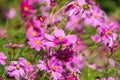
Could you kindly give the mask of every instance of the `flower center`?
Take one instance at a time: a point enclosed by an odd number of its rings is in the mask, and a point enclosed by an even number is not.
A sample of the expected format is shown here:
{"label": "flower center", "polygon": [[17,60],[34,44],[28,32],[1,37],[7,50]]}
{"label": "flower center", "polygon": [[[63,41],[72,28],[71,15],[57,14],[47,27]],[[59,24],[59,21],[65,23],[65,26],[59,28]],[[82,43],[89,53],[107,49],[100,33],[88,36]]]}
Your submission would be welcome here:
{"label": "flower center", "polygon": [[18,44],[14,43],[13,42],[12,47],[16,47],[17,45]]}
{"label": "flower center", "polygon": [[33,36],[37,35],[36,34],[36,32],[34,31],[30,34]]}
{"label": "flower center", "polygon": [[39,45],[40,43],[39,39],[38,41],[37,39],[35,42],[36,45]]}
{"label": "flower center", "polygon": [[61,53],[60,58],[65,59],[66,57],[63,53],[62,55]]}
{"label": "flower center", "polygon": [[62,41],[64,39],[62,38],[64,37],[60,36],[58,37],[59,41]]}
{"label": "flower center", "polygon": [[20,68],[19,64],[18,66],[17,64],[16,69],[19,70]]}
{"label": "flower center", "polygon": [[56,71],[56,67],[54,65],[52,68],[53,71]]}
{"label": "flower center", "polygon": [[24,11],[28,11],[29,10],[27,6],[25,6],[24,9]]}
{"label": "flower center", "polygon": [[40,21],[43,21],[43,19],[44,18],[40,17]]}
{"label": "flower center", "polygon": [[98,18],[98,15],[96,14],[93,15],[94,18]]}
{"label": "flower center", "polygon": [[79,6],[82,10],[83,6],[83,5],[79,5]]}
{"label": "flower center", "polygon": [[83,5],[83,8],[86,10],[90,9],[89,8],[88,4],[84,4],[86,5]]}
{"label": "flower center", "polygon": [[28,61],[25,63],[28,65],[32,64]]}
{"label": "flower center", "polygon": [[112,34],[111,33],[111,30],[107,30],[106,33],[108,35]]}
{"label": "flower center", "polygon": [[78,4],[78,2],[76,1],[72,4],[75,6],[79,5]]}

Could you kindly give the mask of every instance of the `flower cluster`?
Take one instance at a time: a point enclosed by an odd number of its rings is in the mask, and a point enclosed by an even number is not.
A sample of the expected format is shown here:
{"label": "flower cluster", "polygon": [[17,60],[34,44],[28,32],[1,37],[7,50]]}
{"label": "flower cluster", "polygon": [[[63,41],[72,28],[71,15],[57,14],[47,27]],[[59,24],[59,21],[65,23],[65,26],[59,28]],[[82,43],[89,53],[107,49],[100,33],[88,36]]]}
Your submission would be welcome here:
{"label": "flower cluster", "polygon": [[[92,41],[94,41],[97,47],[100,46],[107,47],[110,52],[110,56],[115,53],[115,52],[117,45],[117,33],[119,29],[119,24],[114,19],[110,19],[106,14],[99,6],[99,5],[92,0],[73,0],[67,3],[62,7],[58,6],[59,2],[56,0],[21,0],[21,3],[20,8],[22,16],[22,20],[26,22],[24,22],[26,29],[26,34],[25,32],[26,40],[26,45],[22,44],[11,43],[9,44],[4,45],[4,46],[12,49],[13,53],[9,54],[10,58],[10,62],[5,68],[6,75],[5,73],[5,75],[11,78],[15,78],[17,80],[21,79],[24,80],[34,80],[38,79],[43,80],[80,80],[82,72],[80,71],[86,66],[92,69],[93,70],[99,70],[99,67],[95,64],[91,64],[91,62],[87,62],[89,58],[93,51],[91,47],[87,46],[87,45],[81,38],[82,34],[83,35],[88,33],[82,29],[87,26],[96,29],[96,34],[90,36]],[[19,48],[19,49],[27,45],[28,45],[29,51],[35,52],[33,53],[36,55],[32,55],[30,60],[29,61],[23,57],[25,55],[17,55],[16,49]],[[0,64],[5,65],[5,61],[6,57],[3,52],[0,52]],[[96,78],[98,77],[94,78],[97,80],[107,80],[106,78]],[[115,79],[110,76],[109,76],[108,80],[114,80]],[[25,51],[27,50],[22,50]],[[108,62],[107,65],[108,67]]]}

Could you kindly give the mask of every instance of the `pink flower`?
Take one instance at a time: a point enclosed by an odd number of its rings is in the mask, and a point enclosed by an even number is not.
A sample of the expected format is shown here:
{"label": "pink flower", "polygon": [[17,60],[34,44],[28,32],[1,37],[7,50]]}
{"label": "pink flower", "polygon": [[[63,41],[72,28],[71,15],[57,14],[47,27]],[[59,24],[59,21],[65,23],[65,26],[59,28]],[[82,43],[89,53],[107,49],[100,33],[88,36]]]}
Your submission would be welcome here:
{"label": "pink flower", "polygon": [[29,39],[35,37],[39,36],[38,35],[38,34],[35,30],[31,29],[28,29],[26,33],[26,37]]}
{"label": "pink flower", "polygon": [[99,24],[99,26],[103,25],[104,21],[104,19],[105,13],[100,9],[98,5],[96,7],[96,5],[92,7],[91,10],[91,14],[88,16],[86,16],[85,21],[85,25],[92,25],[93,27],[97,27]]}
{"label": "pink flower", "polygon": [[10,8],[5,14],[8,19],[13,19],[15,17],[16,13],[15,9],[14,8]]}
{"label": "pink flower", "polygon": [[77,1],[73,1],[68,4],[64,11],[65,12],[67,12],[69,16],[74,15],[76,15],[80,13],[81,14],[82,14],[83,10],[85,15],[90,12],[89,10],[90,6],[89,2],[85,0],[75,0]]}
{"label": "pink flower", "polygon": [[19,63],[25,64],[24,65],[24,69],[26,72],[30,72],[34,71],[34,68],[32,64],[24,58],[20,57],[19,59]]}
{"label": "pink flower", "polygon": [[51,73],[51,74],[53,78],[53,80],[58,80],[61,76],[62,78],[62,74],[60,74],[64,71],[63,70],[60,60],[59,62],[55,57],[52,57],[52,59],[48,61],[48,68],[47,72]]}
{"label": "pink flower", "polygon": [[98,80],[115,80],[115,79],[111,77],[107,78],[109,79],[103,78],[95,79]]}
{"label": "pink flower", "polygon": [[23,44],[18,44],[14,43],[11,43],[3,45],[6,47],[15,49],[16,48],[21,48],[25,45]]}
{"label": "pink flower", "polygon": [[7,36],[6,31],[7,33],[6,29],[2,28],[0,28],[0,37],[6,37]]}
{"label": "pink flower", "polygon": [[47,63],[45,61],[41,60],[40,59],[37,65],[37,66],[39,69],[40,70],[47,70]]}
{"label": "pink flower", "polygon": [[5,59],[7,59],[7,55],[6,57],[5,54],[2,52],[0,52],[0,64],[5,65],[6,61],[5,63]]}
{"label": "pink flower", "polygon": [[61,29],[58,29],[54,30],[54,35],[46,34],[45,33],[45,38],[49,40],[50,41],[52,42],[47,42],[47,46],[53,47],[60,44],[68,45],[73,44],[75,43],[77,39],[75,35],[69,35],[65,36],[65,32]]}
{"label": "pink flower", "polygon": [[112,47],[113,45],[116,41],[117,34],[110,28],[108,27],[106,27],[102,26],[104,27],[99,27],[98,30],[98,34],[99,34],[101,38],[101,42],[102,41],[104,45],[108,45],[108,47]]}
{"label": "pink flower", "polygon": [[9,76],[11,77],[15,77],[17,79],[15,80],[19,80],[20,77],[24,77],[25,75],[25,71],[23,67],[25,65],[22,63],[20,63],[16,61],[11,61],[9,66],[6,67],[6,71]]}
{"label": "pink flower", "polygon": [[30,48],[35,48],[37,50],[35,51],[40,51],[42,47],[44,50],[45,46],[45,42],[42,37],[32,37],[34,38],[30,38],[28,42],[28,43],[30,46]]}

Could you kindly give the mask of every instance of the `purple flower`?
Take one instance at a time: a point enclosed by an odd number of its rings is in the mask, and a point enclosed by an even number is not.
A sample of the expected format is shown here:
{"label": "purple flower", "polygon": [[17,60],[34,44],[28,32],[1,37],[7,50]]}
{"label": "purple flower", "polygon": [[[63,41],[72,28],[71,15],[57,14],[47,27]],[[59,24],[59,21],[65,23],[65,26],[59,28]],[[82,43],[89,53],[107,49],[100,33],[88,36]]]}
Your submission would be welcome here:
{"label": "purple flower", "polygon": [[30,46],[30,48],[35,48],[37,50],[35,51],[40,51],[42,47],[44,50],[45,46],[45,42],[42,37],[32,37],[34,38],[30,38],[28,42],[28,43]]}
{"label": "purple flower", "polygon": [[5,63],[5,59],[7,59],[7,55],[6,57],[5,54],[2,52],[0,52],[0,64],[5,65],[6,61]]}
{"label": "purple flower", "polygon": [[74,52],[68,48],[63,49],[65,50],[61,50],[57,51],[57,53],[55,55],[57,59],[67,62],[71,61],[73,57]]}
{"label": "purple flower", "polygon": [[24,77],[25,75],[25,71],[23,66],[25,65],[22,63],[20,63],[16,61],[11,61],[9,66],[6,67],[6,73],[11,77],[15,77],[17,79],[15,80],[19,80],[20,77]]}
{"label": "purple flower", "polygon": [[54,35],[46,34],[45,33],[45,38],[49,40],[51,42],[47,42],[47,46],[53,47],[60,44],[68,45],[73,44],[75,43],[77,39],[75,35],[69,35],[65,36],[65,32],[61,29],[57,29],[55,30],[54,31]]}
{"label": "purple flower", "polygon": [[13,49],[17,48],[21,48],[25,45],[23,44],[18,44],[14,43],[11,43],[3,45],[8,48],[13,48]]}

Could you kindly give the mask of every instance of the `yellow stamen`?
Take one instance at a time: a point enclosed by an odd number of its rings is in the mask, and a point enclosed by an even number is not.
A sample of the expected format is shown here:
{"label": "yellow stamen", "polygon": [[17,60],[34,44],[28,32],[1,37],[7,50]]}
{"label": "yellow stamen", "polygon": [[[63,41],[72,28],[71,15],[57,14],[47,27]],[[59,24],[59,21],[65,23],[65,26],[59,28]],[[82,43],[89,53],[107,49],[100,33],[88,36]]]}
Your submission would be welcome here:
{"label": "yellow stamen", "polygon": [[19,64],[18,66],[17,64],[16,69],[19,70],[20,68]]}
{"label": "yellow stamen", "polygon": [[79,5],[79,6],[82,10],[83,6],[83,5]]}
{"label": "yellow stamen", "polygon": [[36,32],[34,30],[31,34],[32,36],[36,36]]}
{"label": "yellow stamen", "polygon": [[60,36],[58,37],[59,41],[62,41],[64,39],[62,38],[64,37]]}
{"label": "yellow stamen", "polygon": [[40,43],[39,39],[38,41],[37,39],[35,42],[36,45],[39,45]]}
{"label": "yellow stamen", "polygon": [[108,35],[112,34],[111,33],[111,30],[107,30],[106,33]]}
{"label": "yellow stamen", "polygon": [[79,5],[78,4],[78,2],[76,1],[72,4],[75,6]]}
{"label": "yellow stamen", "polygon": [[12,47],[16,47],[17,45],[18,44],[14,43],[13,42]]}
{"label": "yellow stamen", "polygon": [[52,68],[53,71],[56,71],[56,67],[54,65]]}
{"label": "yellow stamen", "polygon": [[43,21],[43,18],[42,17],[38,18],[41,20],[39,21]]}
{"label": "yellow stamen", "polygon": [[98,18],[98,15],[96,14],[93,15],[94,18]]}
{"label": "yellow stamen", "polygon": [[32,64],[28,61],[25,63],[28,65]]}
{"label": "yellow stamen", "polygon": [[28,11],[29,10],[28,7],[24,7],[24,11]]}

